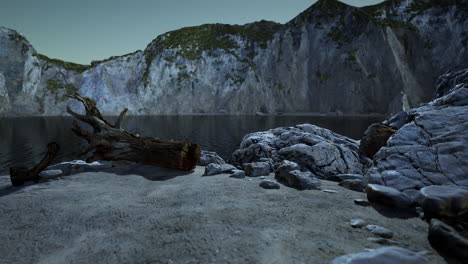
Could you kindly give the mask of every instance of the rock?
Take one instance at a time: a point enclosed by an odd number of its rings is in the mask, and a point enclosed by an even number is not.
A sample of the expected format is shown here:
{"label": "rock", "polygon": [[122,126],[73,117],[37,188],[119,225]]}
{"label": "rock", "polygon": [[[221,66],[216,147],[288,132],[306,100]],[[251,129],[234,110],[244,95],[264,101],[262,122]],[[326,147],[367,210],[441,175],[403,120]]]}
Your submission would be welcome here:
{"label": "rock", "polygon": [[396,130],[400,129],[401,127],[411,121],[411,116],[406,112],[401,112],[391,118],[388,122],[388,126]]}
{"label": "rock", "polygon": [[226,162],[215,152],[202,150],[200,156],[200,160],[198,164],[196,165],[202,166],[206,166],[211,163],[218,164],[225,164]]}
{"label": "rock", "polygon": [[264,176],[269,175],[271,171],[271,167],[269,163],[267,162],[251,162],[253,163],[248,163],[244,165],[244,170],[246,175],[252,177]]}
{"label": "rock", "polygon": [[393,232],[387,228],[376,225],[366,225],[366,229],[370,231],[372,234],[385,238],[392,238],[393,236]]}
{"label": "rock", "polygon": [[362,219],[354,219],[349,222],[349,223],[351,227],[356,228],[361,228],[368,224]]}
{"label": "rock", "polygon": [[368,201],[363,199],[354,199],[354,203],[357,205],[364,206],[369,206],[372,204]]}
{"label": "rock", "polygon": [[355,179],[347,179],[349,180],[345,180],[339,183],[339,186],[341,186],[347,189],[359,192],[364,192],[364,185],[362,181],[363,180]]}
{"label": "rock", "polygon": [[367,184],[366,189],[367,199],[372,203],[380,204],[391,207],[402,208],[406,208],[413,207],[413,202],[408,196],[401,192],[393,188],[385,186],[374,184]]}
{"label": "rock", "polygon": [[337,191],[328,189],[326,189],[322,191],[326,193],[331,193],[332,194],[337,193]]}
{"label": "rock", "polygon": [[384,146],[386,146],[388,140],[395,132],[395,130],[386,125],[375,123],[368,127],[368,128],[365,132],[363,137],[360,142],[359,150],[360,154],[364,156],[369,158],[373,158],[376,153]]}
{"label": "rock", "polygon": [[232,178],[239,178],[237,179],[245,178],[245,176],[246,176],[244,171],[242,170],[234,170],[230,176]]}
{"label": "rock", "polygon": [[[374,164],[368,171],[366,175],[366,182],[389,186],[402,191],[410,189],[420,189],[426,186],[437,185],[455,185],[468,187],[468,149],[467,139],[468,135],[467,122],[468,124],[468,87],[465,88],[466,78],[459,78],[460,72],[446,73],[442,82],[449,83],[450,88],[437,87],[445,92],[438,93],[438,97],[429,103],[409,111],[408,114],[412,117],[410,122],[402,127],[388,140],[387,145],[381,149],[374,157]],[[468,68],[464,70],[468,76]],[[446,78],[454,78],[449,80]]]}
{"label": "rock", "polygon": [[397,247],[383,247],[381,248],[359,253],[350,254],[338,257],[333,260],[330,264],[369,264],[373,263],[384,264],[429,264],[428,260],[419,254],[415,252],[403,248]]}
{"label": "rock", "polygon": [[448,263],[465,263],[468,259],[468,239],[464,238],[459,234],[453,228],[446,224],[436,219],[432,219],[430,223],[429,231],[428,235],[428,239],[431,245],[441,256],[445,258]]}
{"label": "rock", "polygon": [[214,175],[221,174],[223,173],[222,168],[222,166],[218,164],[212,163],[210,164],[209,164],[205,167],[205,171],[203,176],[210,176]]}
{"label": "rock", "polygon": [[98,171],[107,169],[112,168],[112,162],[104,161],[97,161],[90,163],[80,160],[74,160],[72,161],[59,163],[54,165],[52,165],[46,168],[46,170],[61,170],[63,174],[62,175],[62,176],[66,176],[78,173],[85,172],[94,171]]}
{"label": "rock", "polygon": [[223,173],[231,173],[235,170],[236,170],[238,169],[234,166],[230,164],[221,164],[221,168]]}
{"label": "rock", "polygon": [[62,170],[56,169],[54,170],[45,170],[39,173],[39,176],[45,178],[49,178],[61,176],[63,174]]}
{"label": "rock", "polygon": [[460,70],[451,72],[447,72],[447,73],[442,75],[437,79],[436,84],[437,89],[436,90],[436,98],[439,98],[449,94],[455,90],[460,88],[459,86],[462,84],[468,84],[468,70],[464,69]]}
{"label": "rock", "polygon": [[267,189],[280,189],[280,185],[276,182],[271,180],[262,180],[259,185],[261,187]]}
{"label": "rock", "polygon": [[304,124],[291,127],[271,129],[267,131],[251,133],[245,136],[240,144],[240,148],[234,152],[231,159],[233,165],[237,165],[259,161],[266,159],[270,160],[273,164],[273,168],[278,168],[283,160],[287,160],[295,163],[299,166],[298,170],[308,170],[317,177],[326,179],[339,174],[364,174],[365,170],[365,166],[361,163],[361,158],[358,153],[358,145],[356,141],[332,132],[329,130],[309,124]]}
{"label": "rock", "polygon": [[429,218],[440,218],[438,217],[447,218],[464,218],[468,219],[468,189],[464,189],[454,186],[439,186],[435,185],[433,186],[428,186],[421,189],[418,199],[419,204],[423,208],[425,216]]}
{"label": "rock", "polygon": [[330,180],[341,182],[345,180],[362,180],[364,179],[364,175],[358,174],[339,174],[330,178]]}
{"label": "rock", "polygon": [[[304,172],[297,170],[288,171],[284,169],[281,165],[275,172],[275,178],[280,182],[289,187],[295,188],[301,190],[320,189],[321,184],[320,180],[315,177],[312,173],[308,171]],[[287,163],[286,166],[290,166]]]}

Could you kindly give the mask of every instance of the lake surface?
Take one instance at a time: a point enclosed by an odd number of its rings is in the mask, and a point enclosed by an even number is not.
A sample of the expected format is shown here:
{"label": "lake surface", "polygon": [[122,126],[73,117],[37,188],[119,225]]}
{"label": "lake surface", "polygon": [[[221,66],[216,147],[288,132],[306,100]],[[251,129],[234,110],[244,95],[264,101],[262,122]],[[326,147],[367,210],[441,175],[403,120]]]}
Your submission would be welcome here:
{"label": "lake surface", "polygon": [[[382,116],[306,116],[301,116],[130,116],[125,119],[123,128],[131,132],[138,133],[142,136],[150,136],[168,139],[191,141],[200,145],[205,150],[215,151],[222,157],[227,160],[238,147],[243,137],[247,133],[266,130],[277,127],[290,126],[305,123],[309,123],[332,130],[337,133],[359,140],[368,126],[372,123],[382,121]],[[0,175],[8,174],[9,167],[16,166],[32,167],[41,160],[45,152],[47,143],[54,141],[60,144],[61,150],[56,162],[86,158],[77,155],[87,143],[73,134],[70,129],[73,119],[72,117],[26,117],[24,118],[0,118]],[[113,121],[116,117],[109,117],[108,121]]]}

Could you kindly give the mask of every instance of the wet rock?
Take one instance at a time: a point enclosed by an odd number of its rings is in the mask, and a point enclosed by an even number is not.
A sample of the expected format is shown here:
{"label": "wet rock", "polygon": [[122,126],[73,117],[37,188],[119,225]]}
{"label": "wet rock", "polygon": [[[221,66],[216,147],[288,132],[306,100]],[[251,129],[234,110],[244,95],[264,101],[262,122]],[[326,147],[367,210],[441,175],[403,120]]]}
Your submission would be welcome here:
{"label": "wet rock", "polygon": [[210,176],[214,175],[221,174],[223,173],[222,168],[222,166],[218,164],[213,163],[209,163],[205,168],[205,171],[203,176]]}
{"label": "wet rock", "polygon": [[207,165],[212,163],[217,164],[225,164],[226,162],[215,152],[202,150],[200,156],[200,160],[198,164],[196,165],[203,166],[207,166]]}
{"label": "wet rock", "polygon": [[367,225],[366,221],[365,221],[362,219],[354,219],[349,222],[349,223],[351,227],[356,228],[361,228],[365,226],[366,225]]}
{"label": "wet rock", "polygon": [[79,160],[74,160],[72,161],[59,163],[54,165],[52,165],[46,168],[46,170],[61,170],[63,174],[62,175],[62,176],[66,176],[78,173],[92,171],[98,171],[107,169],[112,168],[112,162],[102,161],[97,161],[90,163],[85,162],[87,161]]}
{"label": "wet rock", "polygon": [[[410,189],[420,189],[426,186],[437,185],[455,185],[468,187],[468,162],[468,145],[465,141],[468,137],[468,130],[466,126],[468,122],[468,87],[465,87],[466,78],[458,78],[460,73],[446,73],[443,78],[454,78],[450,80],[443,80],[450,83],[447,88],[438,87],[440,97],[418,108],[413,109],[408,112],[412,120],[401,128],[388,140],[387,145],[374,155],[374,164],[366,175],[366,182],[384,185],[403,191]],[[468,68],[464,70],[468,76]]]}
{"label": "wet rock", "polygon": [[349,180],[345,180],[339,183],[339,186],[341,186],[347,189],[359,192],[364,192],[364,187],[365,187],[362,181],[363,180],[355,179],[347,179]]}
{"label": "wet rock", "polygon": [[418,202],[423,209],[425,214],[429,218],[438,217],[461,218],[468,218],[468,189],[464,189],[454,186],[439,186],[435,185],[422,188],[418,198]]}
{"label": "wet rock", "polygon": [[374,184],[367,184],[366,189],[367,199],[372,203],[376,203],[391,207],[402,208],[408,208],[414,205],[412,201],[408,196],[401,192],[393,188],[385,186]]}
{"label": "wet rock", "polygon": [[287,160],[294,162],[300,166],[299,170],[307,170],[311,172],[319,178],[328,178],[340,174],[364,174],[365,170],[358,152],[358,145],[356,141],[332,132],[328,130],[309,124],[304,124],[291,127],[271,129],[267,131],[252,133],[245,136],[240,144],[240,148],[233,153],[231,160],[234,165],[237,165],[259,161],[263,159],[268,159],[272,161],[273,167],[277,168],[282,161]]}
{"label": "wet rock", "polygon": [[431,245],[441,256],[445,258],[448,263],[457,263],[461,264],[466,262],[468,259],[468,240],[457,233],[457,231],[448,225],[436,219],[432,219],[430,223],[429,231],[428,235],[428,239]]}
{"label": "wet rock", "polygon": [[245,178],[245,176],[246,176],[244,171],[242,170],[234,170],[230,176],[232,178],[236,178],[238,179]]}
{"label": "wet rock", "polygon": [[372,234],[385,238],[392,238],[393,236],[393,232],[390,230],[384,227],[376,225],[366,225],[366,229],[370,231]]}
{"label": "wet rock", "polygon": [[254,162],[250,163],[244,164],[244,170],[246,175],[252,177],[265,176],[269,175],[271,171],[271,167],[269,163],[267,162]]}
{"label": "wet rock", "polygon": [[354,203],[357,205],[364,206],[369,206],[372,204],[368,201],[363,199],[354,199]]}
{"label": "wet rock", "polygon": [[259,185],[261,187],[267,189],[280,189],[280,185],[276,182],[271,180],[262,180]]}
{"label": "wet rock", "polygon": [[301,190],[320,189],[321,184],[320,180],[315,177],[311,172],[307,171],[303,172],[304,171],[297,170],[287,171],[291,168],[295,168],[294,163],[283,163],[275,172],[275,178],[280,182],[287,186]]}
{"label": "wet rock", "polygon": [[61,176],[63,174],[62,170],[56,169],[54,170],[45,170],[39,173],[39,176],[45,178],[49,178]]}
{"label": "wet rock", "polygon": [[404,264],[429,264],[428,260],[419,254],[415,252],[403,248],[397,247],[383,247],[381,248],[359,253],[350,254],[338,257],[333,260],[330,264],[368,264],[372,263],[387,264],[397,264],[395,263]]}
{"label": "wet rock", "polygon": [[360,154],[364,156],[369,158],[373,158],[376,153],[384,146],[386,146],[388,140],[395,132],[395,130],[388,126],[379,123],[375,123],[370,126],[366,130],[363,137],[360,142],[359,150]]}

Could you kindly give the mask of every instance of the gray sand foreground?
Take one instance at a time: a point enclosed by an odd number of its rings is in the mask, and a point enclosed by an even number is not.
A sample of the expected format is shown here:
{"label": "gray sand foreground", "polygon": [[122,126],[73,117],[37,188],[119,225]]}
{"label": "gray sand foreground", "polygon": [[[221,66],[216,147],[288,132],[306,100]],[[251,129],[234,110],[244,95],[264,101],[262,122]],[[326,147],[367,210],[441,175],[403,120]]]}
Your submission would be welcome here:
{"label": "gray sand foreground", "polygon": [[375,236],[365,229],[352,229],[347,222],[352,219],[361,218],[372,224],[381,225],[393,231],[397,245],[414,251],[427,251],[426,257],[433,263],[445,263],[432,249],[427,242],[427,224],[418,218],[407,219],[387,218],[381,215],[371,207],[362,207],[354,204],[353,199],[365,198],[364,194],[347,190],[332,182],[322,181],[323,189],[332,189],[339,192],[333,194],[315,190],[299,191],[282,185],[280,190],[267,190],[259,187],[259,178],[233,179],[226,174],[202,177],[204,167],[197,167],[193,174],[147,166],[136,168],[129,167],[109,172],[89,172],[58,178],[42,183],[21,188],[11,187],[8,176],[0,176],[0,224],[3,228],[0,234],[0,263],[270,263],[329,263],[335,256],[363,251],[367,248],[378,248],[382,246],[366,239]]}

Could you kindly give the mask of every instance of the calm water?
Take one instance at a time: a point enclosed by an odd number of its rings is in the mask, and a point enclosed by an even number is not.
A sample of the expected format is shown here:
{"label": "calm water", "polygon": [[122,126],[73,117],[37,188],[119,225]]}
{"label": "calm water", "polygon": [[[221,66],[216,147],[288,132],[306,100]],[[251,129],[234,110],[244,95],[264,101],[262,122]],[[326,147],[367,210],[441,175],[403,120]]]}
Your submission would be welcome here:
{"label": "calm water", "polygon": [[[251,132],[260,131],[283,126],[290,126],[303,123],[311,123],[358,140],[371,123],[381,121],[382,117],[336,117],[314,116],[137,116],[128,116],[125,121],[123,126],[127,131],[136,132],[143,136],[150,136],[178,140],[187,140],[200,144],[202,149],[214,151],[227,160],[240,143],[244,135]],[[54,141],[60,143],[61,149],[57,162],[75,159],[85,159],[76,155],[87,143],[76,136],[70,130],[73,118],[69,117],[29,117],[27,118],[6,118],[0,119],[0,175],[8,174],[8,168],[14,166],[22,166],[31,167],[40,161],[43,156],[48,142]],[[112,122],[116,118],[107,118]]]}

